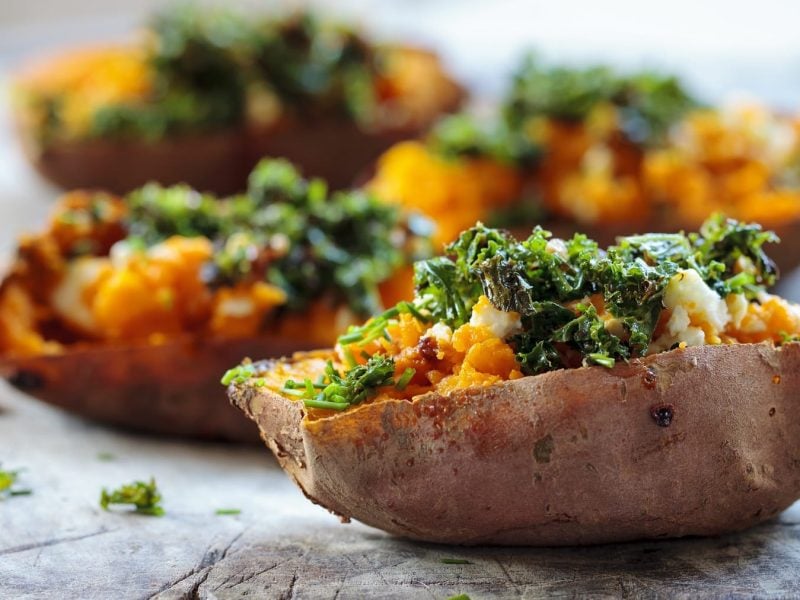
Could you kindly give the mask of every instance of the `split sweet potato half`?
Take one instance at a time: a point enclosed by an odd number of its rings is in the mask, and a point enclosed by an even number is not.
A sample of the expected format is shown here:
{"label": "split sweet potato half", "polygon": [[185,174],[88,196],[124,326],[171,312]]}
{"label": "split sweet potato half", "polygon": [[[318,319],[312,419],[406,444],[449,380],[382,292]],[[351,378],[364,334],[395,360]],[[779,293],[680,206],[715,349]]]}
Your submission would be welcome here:
{"label": "split sweet potato half", "polygon": [[[413,539],[458,544],[569,545],[694,535],[716,535],[749,527],[776,515],[800,497],[800,423],[795,417],[800,381],[800,344],[794,343],[778,348],[764,344],[694,347],[655,355],[607,370],[600,366],[558,371],[481,388],[465,389],[443,396],[433,392],[413,399],[380,401],[325,418],[309,419],[301,403],[247,382],[229,388],[230,400],[258,424],[263,438],[286,470],[311,500],[340,515]],[[297,355],[291,361],[310,362],[321,372],[326,357]],[[268,371],[275,363],[263,362],[256,371]]]}

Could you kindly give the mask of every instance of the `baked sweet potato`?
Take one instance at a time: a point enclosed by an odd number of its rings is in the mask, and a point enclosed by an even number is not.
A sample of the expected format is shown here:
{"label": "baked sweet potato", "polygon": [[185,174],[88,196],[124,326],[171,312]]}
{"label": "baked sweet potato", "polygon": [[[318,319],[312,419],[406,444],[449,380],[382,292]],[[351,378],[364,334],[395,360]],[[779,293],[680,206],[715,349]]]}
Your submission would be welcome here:
{"label": "baked sweet potato", "polygon": [[[230,400],[258,424],[262,436],[281,464],[310,499],[346,519],[352,518],[395,534],[424,541],[463,544],[566,545],[692,535],[715,535],[748,527],[776,515],[800,497],[800,423],[794,415],[800,384],[800,343],[777,348],[764,344],[694,347],[655,355],[607,370],[600,366],[558,371],[484,387],[464,389],[445,395],[430,393],[407,400],[390,400],[364,405],[345,413],[309,420],[302,403],[250,384],[231,386]],[[293,361],[315,360],[319,373],[325,361],[298,355]]]}
{"label": "baked sweet potato", "polygon": [[73,49],[22,68],[16,78],[13,105],[17,131],[29,160],[44,177],[66,189],[89,188],[125,193],[152,180],[165,184],[186,183],[202,191],[229,194],[243,190],[249,170],[264,156],[286,157],[310,175],[324,177],[336,190],[349,186],[363,167],[397,141],[420,136],[438,116],[459,107],[466,93],[445,71],[436,54],[409,46],[376,44],[344,25],[323,22],[306,13],[273,18],[257,15],[234,14],[224,10],[184,8],[159,15],[149,24],[147,35],[133,43]]}
{"label": "baked sweet potato", "polygon": [[628,237],[604,250],[582,235],[563,241],[537,228],[522,242],[501,231],[477,226],[461,234],[443,256],[416,263],[416,296],[339,337],[336,348],[277,361],[246,362],[225,374],[230,400],[258,424],[263,438],[309,498],[347,519],[352,517],[395,534],[426,541],[465,544],[587,544],[647,538],[719,534],[753,525],[776,514],[800,497],[800,430],[793,408],[800,384],[800,307],[764,291],[777,275],[762,246],[775,237],[758,226],[714,218],[692,234],[647,234]]}
{"label": "baked sweet potato", "polygon": [[24,392],[89,418],[142,431],[231,440],[256,441],[255,428],[227,404],[218,382],[227,367],[244,355],[273,356],[330,345],[357,315],[369,315],[407,295],[410,284],[409,258],[426,252],[427,243],[405,216],[356,190],[329,195],[321,181],[307,181],[286,161],[265,161],[251,174],[249,194],[220,199],[182,186],[167,188],[151,184],[123,199],[105,193],[73,192],[60,199],[42,232],[21,236],[15,257],[0,281],[0,374]]}
{"label": "baked sweet potato", "polygon": [[773,258],[786,273],[800,264],[800,249],[795,242],[800,225],[800,186],[795,175],[800,139],[797,115],[784,114],[755,103],[700,108],[676,78],[645,72],[626,74],[601,66],[585,69],[544,65],[530,60],[522,64],[493,118],[486,120],[462,113],[442,119],[423,142],[403,142],[380,157],[369,184],[383,199],[419,210],[437,221],[437,240],[446,243],[477,221],[520,231],[538,224],[562,237],[580,231],[604,244],[613,242],[616,236],[655,231],[693,230],[712,214],[721,213],[740,220],[757,222],[776,231],[786,243],[772,250]]}

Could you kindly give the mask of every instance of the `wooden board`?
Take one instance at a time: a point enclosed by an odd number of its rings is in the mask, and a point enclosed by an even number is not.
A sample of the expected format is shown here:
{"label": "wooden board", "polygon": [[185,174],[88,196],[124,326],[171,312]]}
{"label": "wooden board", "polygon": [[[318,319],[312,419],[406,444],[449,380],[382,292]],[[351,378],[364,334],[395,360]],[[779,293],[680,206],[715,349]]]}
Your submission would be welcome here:
{"label": "wooden board", "polygon": [[[25,467],[19,485],[32,488],[33,494],[0,501],[0,598],[210,598],[445,598],[461,592],[480,598],[584,596],[712,597],[800,595],[800,502],[772,523],[738,535],[717,538],[623,544],[588,548],[537,549],[448,547],[397,540],[357,523],[344,525],[326,511],[310,504],[262,449],[161,440],[113,431],[80,420],[22,396],[4,385],[0,389],[0,458],[4,468]],[[100,488],[154,475],[158,481],[167,514],[161,518],[105,512],[98,507]],[[215,516],[217,508],[241,508],[238,516]],[[445,564],[442,559],[467,559],[470,564]],[[99,460],[98,453],[112,453],[114,460]]]}

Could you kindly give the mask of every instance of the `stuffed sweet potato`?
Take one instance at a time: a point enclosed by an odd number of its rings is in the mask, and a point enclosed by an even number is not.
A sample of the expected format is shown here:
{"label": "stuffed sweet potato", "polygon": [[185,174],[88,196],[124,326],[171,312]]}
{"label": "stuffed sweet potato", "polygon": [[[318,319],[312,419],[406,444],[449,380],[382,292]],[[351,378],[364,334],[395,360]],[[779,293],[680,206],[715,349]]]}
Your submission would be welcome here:
{"label": "stuffed sweet potato", "polygon": [[[370,187],[382,198],[424,211],[438,223],[438,239],[446,243],[477,220],[526,232],[536,222],[561,235],[584,231],[605,245],[613,243],[616,235],[648,231],[677,231],[696,228],[717,210],[739,220],[760,222],[792,242],[800,231],[800,184],[796,175],[800,157],[800,129],[796,115],[779,114],[755,103],[715,107],[701,107],[676,78],[645,72],[624,75],[602,67],[583,69],[544,66],[538,61],[528,61],[519,69],[497,113],[485,123],[465,114],[443,119],[424,142],[404,142],[386,152],[379,161]],[[773,258],[785,272],[800,264],[800,246],[790,242],[776,249]]]}
{"label": "stuffed sweet potato", "polygon": [[411,256],[428,251],[420,220],[403,215],[358,191],[328,194],[322,180],[306,180],[286,161],[264,161],[252,172],[247,194],[221,199],[181,186],[166,188],[150,184],[123,199],[103,193],[75,192],[66,195],[57,205],[45,232],[21,237],[14,262],[0,285],[0,372],[21,390],[94,419],[149,431],[235,439],[254,437],[247,421],[226,405],[216,384],[221,373],[243,354],[266,353],[274,356],[328,345],[360,315],[374,314],[409,293]]}
{"label": "stuffed sweet potato", "polygon": [[416,263],[417,296],[341,336],[335,349],[240,365],[226,374],[231,401],[258,423],[264,440],[307,496],[345,519],[354,518],[398,535],[426,541],[465,544],[563,545],[725,533],[771,518],[800,497],[800,425],[794,417],[800,380],[800,308],[763,291],[775,281],[774,266],[762,248],[775,238],[758,227],[718,218],[706,223],[699,234],[651,234],[623,238],[606,252],[580,234],[565,242],[537,229],[522,243],[497,230],[478,227],[462,234],[445,256]]}
{"label": "stuffed sweet potato", "polygon": [[323,177],[335,188],[348,187],[357,173],[395,142],[419,135],[439,114],[455,109],[461,102],[463,90],[448,77],[435,55],[417,48],[374,44],[344,25],[320,21],[307,13],[278,18],[245,16],[222,10],[185,8],[158,15],[138,41],[107,46],[77,49],[28,67],[19,75],[14,94],[17,128],[29,159],[44,176],[64,188],[100,188],[123,194],[152,180],[166,185],[185,182],[200,190],[226,194],[241,191],[249,171],[262,156],[283,156],[299,165],[307,174]]}

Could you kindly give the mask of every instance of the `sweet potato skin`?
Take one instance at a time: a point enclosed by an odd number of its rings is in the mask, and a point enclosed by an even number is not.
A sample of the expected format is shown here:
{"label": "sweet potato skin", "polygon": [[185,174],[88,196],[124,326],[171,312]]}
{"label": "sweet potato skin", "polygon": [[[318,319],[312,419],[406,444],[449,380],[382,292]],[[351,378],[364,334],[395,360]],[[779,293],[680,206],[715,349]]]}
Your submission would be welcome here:
{"label": "sweet potato skin", "polygon": [[305,175],[323,177],[334,190],[348,187],[360,171],[389,147],[402,140],[420,135],[421,130],[411,129],[370,133],[362,131],[355,125],[344,121],[327,119],[309,123],[285,123],[268,129],[246,128],[166,137],[157,141],[99,139],[56,142],[42,149],[29,139],[31,132],[19,131],[27,156],[33,166],[44,178],[65,189],[103,189],[119,194],[124,194],[151,181],[167,185],[186,183],[199,190],[222,194],[233,194],[245,189],[249,172],[262,157],[283,157],[297,165]]}
{"label": "sweet potato skin", "polygon": [[226,370],[246,356],[277,355],[313,347],[312,344],[265,336],[239,339],[189,337],[172,340],[161,345],[91,346],[71,349],[63,354],[27,357],[0,357],[0,374],[20,391],[83,417],[134,431],[205,439],[257,443],[258,429],[225,401],[225,392],[219,382]]}
{"label": "sweet potato skin", "polygon": [[796,419],[800,372],[800,343],[777,348],[764,344],[695,347],[656,355],[608,370],[598,367],[552,372],[490,387],[466,389],[445,397],[432,393],[407,401],[376,402],[326,419],[304,420],[302,405],[251,385],[230,386],[230,400],[259,424],[263,438],[309,498],[340,515],[413,539],[456,544],[567,545],[695,535],[714,535],[745,528],[774,516],[800,497],[800,419]]}

